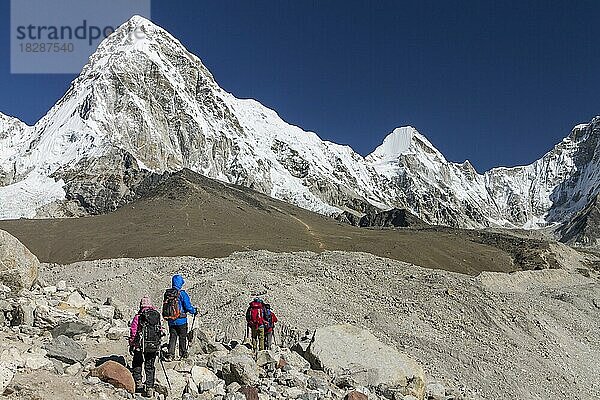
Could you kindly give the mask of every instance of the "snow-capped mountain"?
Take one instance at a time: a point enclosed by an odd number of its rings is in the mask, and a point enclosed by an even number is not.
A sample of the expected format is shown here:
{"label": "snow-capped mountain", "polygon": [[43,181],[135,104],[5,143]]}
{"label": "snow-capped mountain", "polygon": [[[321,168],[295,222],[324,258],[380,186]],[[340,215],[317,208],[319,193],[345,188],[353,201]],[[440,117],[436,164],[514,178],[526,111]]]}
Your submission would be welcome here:
{"label": "snow-capped mountain", "polygon": [[[336,213],[348,203],[354,209],[384,204],[377,190],[376,174],[363,158],[347,147],[323,141],[317,135],[286,123],[273,111],[252,100],[240,100],[221,89],[199,59],[190,53],[170,34],[141,17],[133,17],[102,43],[62,99],[33,127],[24,129],[27,145],[2,153],[2,165],[8,165],[15,170],[16,181],[25,180],[28,186],[58,187],[64,187],[63,197],[77,198],[91,211],[103,211],[107,204],[117,205],[131,188],[119,175],[129,170],[140,169],[158,173],[188,168],[210,177],[247,186],[306,208],[328,214]],[[1,217],[6,218],[36,215],[33,205],[56,200],[56,196],[47,197],[40,193],[40,198],[18,202],[20,209],[2,207]],[[2,203],[14,201],[22,191],[5,186],[0,193]],[[39,182],[41,175],[59,179],[57,183]],[[133,159],[135,165],[121,166]]]}
{"label": "snow-capped mountain", "polygon": [[479,175],[467,160],[461,164],[449,162],[426,138],[410,126],[394,130],[372,154],[364,158],[348,147],[321,140],[316,134],[286,123],[272,110],[253,100],[239,99],[221,89],[202,62],[166,31],[137,15],[105,39],[63,97],[41,120],[31,127],[13,118],[0,115],[0,219],[66,214],[75,207],[86,213],[108,212],[133,199],[141,188],[151,186],[162,173],[187,168],[212,178],[243,185],[311,210],[330,215],[345,211],[360,213],[377,209],[406,208],[428,223],[467,227],[500,226],[534,228],[563,222],[585,207],[599,189],[597,140],[600,118],[575,128],[572,134],[541,159],[528,166],[494,169]]}

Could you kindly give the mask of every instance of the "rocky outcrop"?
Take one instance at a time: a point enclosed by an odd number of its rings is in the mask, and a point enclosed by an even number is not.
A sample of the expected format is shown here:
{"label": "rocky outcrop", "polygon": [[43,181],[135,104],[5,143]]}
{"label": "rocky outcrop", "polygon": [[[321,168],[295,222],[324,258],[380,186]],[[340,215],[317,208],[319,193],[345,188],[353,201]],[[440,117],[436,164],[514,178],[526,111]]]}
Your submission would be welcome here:
{"label": "rocky outcrop", "polygon": [[571,220],[561,225],[556,231],[561,242],[576,246],[591,247],[596,247],[600,242],[600,203],[599,196],[595,195],[583,210],[579,211]]}
{"label": "rocky outcrop", "polygon": [[415,361],[391,347],[383,344],[371,332],[349,325],[336,325],[317,329],[306,355],[313,368],[324,370],[339,385],[350,387],[366,386],[387,397],[394,397],[389,393],[398,393],[404,395],[413,395],[419,399],[423,398],[425,391],[425,378],[423,369]]}
{"label": "rocky outcrop", "polygon": [[353,213],[346,211],[335,216],[336,220],[356,226],[365,227],[395,228],[398,227],[419,227],[428,225],[409,211],[405,209],[394,208],[386,211],[370,211],[360,217]]}
{"label": "rocky outcrop", "polygon": [[4,284],[16,292],[22,289],[29,289],[37,279],[39,266],[40,264],[36,256],[32,254],[29,250],[14,237],[5,231],[0,230],[0,283]]}

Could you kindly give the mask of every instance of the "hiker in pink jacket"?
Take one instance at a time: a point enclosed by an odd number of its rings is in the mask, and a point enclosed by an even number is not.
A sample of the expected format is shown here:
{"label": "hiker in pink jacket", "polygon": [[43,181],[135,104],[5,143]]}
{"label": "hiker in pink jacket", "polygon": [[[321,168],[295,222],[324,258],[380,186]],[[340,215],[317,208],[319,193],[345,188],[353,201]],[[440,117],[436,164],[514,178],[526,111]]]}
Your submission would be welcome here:
{"label": "hiker in pink jacket", "polygon": [[[152,304],[149,296],[144,296],[140,302],[140,309],[133,319],[130,326],[129,350],[133,357],[132,370],[137,392],[143,393],[145,397],[152,397],[154,393],[155,367],[155,361],[157,356],[160,351],[162,338],[163,334],[161,324],[162,319],[161,315],[158,311]],[[146,376],[145,384],[142,384],[142,365]]]}

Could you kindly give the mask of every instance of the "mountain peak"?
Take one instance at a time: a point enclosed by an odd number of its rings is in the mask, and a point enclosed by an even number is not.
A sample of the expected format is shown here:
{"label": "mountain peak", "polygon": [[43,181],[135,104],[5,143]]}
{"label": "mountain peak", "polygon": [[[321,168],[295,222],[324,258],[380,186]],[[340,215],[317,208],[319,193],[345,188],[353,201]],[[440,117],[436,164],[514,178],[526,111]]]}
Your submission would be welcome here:
{"label": "mountain peak", "polygon": [[126,22],[128,22],[135,25],[152,25],[156,26],[155,24],[148,19],[140,15],[134,15]]}
{"label": "mountain peak", "polygon": [[417,129],[411,126],[402,126],[394,129],[390,134],[386,136],[382,144],[375,149],[368,157],[372,159],[387,160],[392,160],[396,159],[402,155],[426,152],[424,153],[432,154],[444,162],[446,161],[444,157],[431,143],[425,136],[419,133]]}
{"label": "mountain peak", "polygon": [[409,151],[414,137],[418,132],[413,126],[405,126],[396,128],[389,134],[385,138],[381,145],[377,147],[371,155],[380,158],[395,158]]}

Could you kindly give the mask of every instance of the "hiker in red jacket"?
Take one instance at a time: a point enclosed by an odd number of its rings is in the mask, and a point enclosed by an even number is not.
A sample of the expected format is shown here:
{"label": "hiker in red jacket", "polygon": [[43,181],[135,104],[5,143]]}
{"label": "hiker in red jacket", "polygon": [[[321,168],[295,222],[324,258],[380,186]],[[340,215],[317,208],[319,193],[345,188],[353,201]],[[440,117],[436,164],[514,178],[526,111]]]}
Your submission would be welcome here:
{"label": "hiker in red jacket", "polygon": [[265,304],[263,313],[265,321],[265,342],[266,340],[265,346],[267,350],[270,350],[272,346],[274,337],[274,330],[275,324],[278,320],[275,314],[272,312],[270,304]]}
{"label": "hiker in red jacket", "polygon": [[254,351],[263,350],[265,349],[265,321],[263,317],[264,304],[262,300],[256,297],[250,304],[246,312],[247,329],[251,329],[252,345]]}

